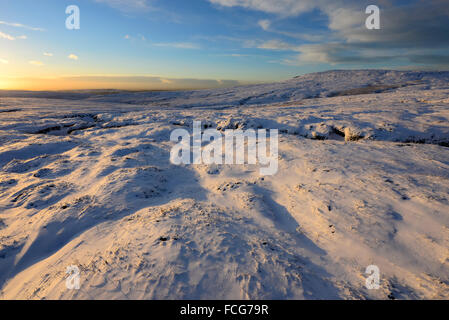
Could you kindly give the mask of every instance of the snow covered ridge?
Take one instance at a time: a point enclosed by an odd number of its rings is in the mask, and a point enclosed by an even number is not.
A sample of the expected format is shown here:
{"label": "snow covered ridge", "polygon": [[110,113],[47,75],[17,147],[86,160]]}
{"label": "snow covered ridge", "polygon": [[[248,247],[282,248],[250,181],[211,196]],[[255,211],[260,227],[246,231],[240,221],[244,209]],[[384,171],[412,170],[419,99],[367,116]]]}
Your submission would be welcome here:
{"label": "snow covered ridge", "polygon": [[255,105],[291,102],[306,99],[339,95],[382,92],[402,88],[412,90],[418,90],[424,88],[447,87],[449,82],[449,71],[445,72],[390,71],[386,70],[357,70],[353,71],[337,70],[303,75],[283,82],[235,87],[223,89],[184,91],[131,92],[112,90],[87,90],[64,92],[35,92],[13,91],[0,91],[0,97],[15,97],[22,98],[27,97],[63,99],[84,99],[95,101],[119,103],[138,104],[161,107],[223,107],[245,105]]}
{"label": "snow covered ridge", "polygon": [[[174,108],[197,108],[223,110],[238,107],[259,108],[263,106],[272,106],[277,108],[278,119],[268,118],[241,117],[237,115],[221,117],[219,112],[213,119],[197,118],[187,122],[181,119],[173,120],[173,124],[183,124],[187,127],[192,125],[193,120],[204,121],[210,128],[225,129],[277,129],[282,132],[320,140],[332,139],[350,141],[365,139],[399,142],[431,143],[445,146],[449,145],[449,134],[445,112],[448,101],[447,92],[449,88],[449,72],[409,72],[374,70],[363,70],[359,71],[332,71],[305,75],[280,83],[236,87],[227,89],[190,91],[125,93],[112,90],[70,92],[65,100],[63,92],[50,93],[42,92],[32,93],[2,92],[4,96],[35,97],[41,98],[36,102],[40,105],[49,103],[49,111],[39,121],[33,113],[30,120],[22,119],[10,127],[21,133],[63,135],[91,128],[107,128],[143,124],[148,120],[143,117],[136,117],[128,111],[153,110],[168,110]],[[9,107],[5,104],[0,113],[18,112],[17,105]],[[113,114],[104,114],[103,110],[118,110]],[[52,106],[53,102],[59,105],[57,113]],[[44,99],[57,99],[58,102],[47,101]],[[74,112],[73,105],[80,111]],[[350,103],[346,97],[352,97]],[[96,110],[89,113],[85,110]],[[291,113],[291,117],[284,116]],[[297,108],[301,111],[298,115]]]}
{"label": "snow covered ridge", "polygon": [[[398,299],[449,298],[449,88],[447,73],[421,73],[378,71],[340,71],[307,75],[281,83],[216,90],[98,95],[78,99],[15,97],[0,97],[0,298],[51,299],[183,299]],[[224,164],[172,165],[170,133],[179,128],[191,132],[194,121],[201,121],[204,130],[212,128],[220,132],[230,129],[279,129],[278,170],[276,175],[261,177],[258,165],[228,165]],[[373,265],[380,270],[380,289],[368,290],[366,268]],[[75,266],[80,273],[79,290],[66,287],[66,270]],[[235,105],[228,102],[253,97]]]}

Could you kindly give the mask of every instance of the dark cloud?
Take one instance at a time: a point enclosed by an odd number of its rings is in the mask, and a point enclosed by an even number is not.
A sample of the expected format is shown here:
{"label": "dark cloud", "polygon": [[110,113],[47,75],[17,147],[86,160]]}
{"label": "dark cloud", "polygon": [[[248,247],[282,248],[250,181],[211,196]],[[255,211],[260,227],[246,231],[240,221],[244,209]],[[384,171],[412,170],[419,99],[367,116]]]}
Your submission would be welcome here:
{"label": "dark cloud", "polygon": [[[449,66],[447,59],[449,51],[449,0],[379,0],[374,2],[362,0],[316,0],[295,1],[287,0],[272,1],[264,0],[209,0],[227,6],[241,6],[283,16],[299,16],[304,13],[315,9],[319,10],[328,17],[327,25],[328,29],[327,40],[321,38],[316,41],[310,40],[309,44],[285,43],[281,48],[299,52],[296,57],[290,58],[284,61],[291,64],[320,63],[343,64],[390,63],[398,61],[412,63]],[[368,30],[365,26],[365,21],[368,16],[365,12],[366,7],[371,4],[375,4],[380,7],[381,17],[381,30]],[[273,39],[270,46],[257,46],[261,49],[272,50],[280,48]]]}
{"label": "dark cloud", "polygon": [[442,65],[449,66],[449,54],[447,55],[435,55],[429,54],[427,55],[411,55],[409,58],[411,62],[422,64],[429,64]]}
{"label": "dark cloud", "polygon": [[352,9],[341,10],[330,14],[330,28],[339,41],[330,43],[321,43],[301,46],[297,49],[300,53],[297,58],[288,60],[289,63],[303,63],[308,62],[339,64],[389,64],[397,62],[436,65],[445,67],[449,66],[448,56],[449,48],[449,3],[445,1],[435,1],[423,2],[419,1],[403,5],[394,5],[394,2],[384,8],[381,8],[381,30],[369,30],[363,25],[367,15],[361,15]]}

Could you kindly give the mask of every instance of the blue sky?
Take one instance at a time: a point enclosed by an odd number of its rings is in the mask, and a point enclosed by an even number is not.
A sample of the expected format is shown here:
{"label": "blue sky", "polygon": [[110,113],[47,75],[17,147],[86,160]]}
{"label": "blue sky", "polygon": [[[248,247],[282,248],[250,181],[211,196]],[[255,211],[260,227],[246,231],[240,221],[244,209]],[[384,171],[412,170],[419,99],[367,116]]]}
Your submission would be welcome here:
{"label": "blue sky", "polygon": [[[331,69],[372,68],[416,69],[448,69],[449,61],[449,4],[444,0],[411,1],[299,0],[82,0],[77,1],[33,0],[0,0],[0,88],[61,89],[101,88],[112,87],[131,89],[154,89],[218,87],[242,83],[284,80],[300,74]],[[369,30],[365,29],[366,9],[368,4],[377,4],[381,9],[381,30]],[[81,10],[81,30],[69,30],[65,29],[66,6],[76,4]]]}

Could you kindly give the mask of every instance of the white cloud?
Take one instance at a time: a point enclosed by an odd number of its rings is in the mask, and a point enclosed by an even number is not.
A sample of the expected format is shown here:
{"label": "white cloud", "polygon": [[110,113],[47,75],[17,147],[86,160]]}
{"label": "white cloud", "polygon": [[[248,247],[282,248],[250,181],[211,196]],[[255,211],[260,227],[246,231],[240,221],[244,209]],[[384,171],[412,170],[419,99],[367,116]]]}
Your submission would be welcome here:
{"label": "white cloud", "polygon": [[12,41],[19,39],[19,40],[23,40],[27,39],[27,36],[23,35],[16,37],[13,36],[9,34],[4,33],[0,31],[0,38],[6,39]]}
{"label": "white cloud", "polygon": [[11,41],[15,40],[15,37],[12,36],[8,34],[6,34],[2,32],[0,32],[0,38],[6,39]]}
{"label": "white cloud", "polygon": [[332,1],[316,0],[275,0],[277,1],[271,0],[208,0],[212,3],[218,4],[218,5],[230,7],[237,6],[269,13],[273,13],[288,16],[295,16],[313,9],[320,6],[324,2],[330,3]]}
{"label": "white cloud", "polygon": [[67,57],[70,59],[74,60],[78,60],[80,58],[78,56],[74,54],[71,54]]}
{"label": "white cloud", "polygon": [[260,43],[256,47],[260,49],[273,50],[295,50],[296,48],[296,46],[289,44],[280,40],[271,40]]}
{"label": "white cloud", "polygon": [[132,36],[128,34],[123,37],[125,40],[134,41],[132,42],[137,41],[147,42],[147,38],[144,35],[140,34],[135,35],[137,36]]}
{"label": "white cloud", "polygon": [[106,4],[116,9],[118,9],[124,11],[136,11],[149,10],[151,7],[148,0],[94,0],[97,2]]}
{"label": "white cloud", "polygon": [[303,45],[298,48],[299,54],[295,58],[291,59],[286,59],[284,62],[291,65],[302,65],[310,63],[333,63],[331,56],[331,50],[335,49],[328,45],[316,44],[318,45],[312,44],[314,45]]}
{"label": "white cloud", "polygon": [[175,42],[173,43],[155,43],[154,46],[163,47],[168,47],[182,49],[197,49],[201,48],[197,45],[192,43],[182,42]]}
{"label": "white cloud", "polygon": [[364,22],[366,18],[365,12],[359,9],[359,10],[344,8],[339,8],[329,13],[330,20],[329,27],[332,30],[343,30],[354,27],[354,26],[358,26],[362,25],[364,28],[364,24],[361,24],[361,22]]}
{"label": "white cloud", "polygon": [[264,30],[266,31],[270,28],[271,24],[271,21],[266,19],[258,21],[258,25]]}
{"label": "white cloud", "polygon": [[20,28],[22,28],[34,31],[45,31],[45,29],[32,27],[18,23],[13,23],[2,21],[0,21],[0,24],[3,25],[15,27]]}
{"label": "white cloud", "polygon": [[37,66],[39,67],[45,65],[40,61],[36,61],[32,60],[34,61],[29,61],[29,64],[36,66]]}
{"label": "white cloud", "polygon": [[44,52],[43,55],[48,57],[52,57],[53,55],[53,53]]}
{"label": "white cloud", "polygon": [[9,61],[5,59],[1,59],[0,57],[0,63],[5,64],[9,64]]}
{"label": "white cloud", "polygon": [[298,51],[298,46],[277,39],[273,39],[273,40],[264,41],[258,40],[245,40],[243,44],[244,47],[249,48],[255,48],[267,50],[288,51]]}
{"label": "white cloud", "polygon": [[223,54],[220,56],[235,57],[249,57],[254,55],[244,54],[239,54],[235,53],[233,54]]}

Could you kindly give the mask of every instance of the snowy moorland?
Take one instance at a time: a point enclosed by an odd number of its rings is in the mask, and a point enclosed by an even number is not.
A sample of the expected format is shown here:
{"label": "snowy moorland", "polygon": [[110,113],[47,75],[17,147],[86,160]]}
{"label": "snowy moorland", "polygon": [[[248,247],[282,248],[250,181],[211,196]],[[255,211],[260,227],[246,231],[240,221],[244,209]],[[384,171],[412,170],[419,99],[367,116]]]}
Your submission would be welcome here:
{"label": "snowy moorland", "polygon": [[[95,91],[62,93],[0,92],[0,299],[430,299],[449,299],[449,72],[332,71],[301,76],[284,82],[214,90],[163,92],[137,92]],[[219,130],[256,128],[279,129],[279,170],[275,176],[260,176],[257,165],[173,165],[169,160],[171,147],[170,132],[179,128],[191,130],[194,119]],[[374,264],[380,269],[380,289],[367,290],[365,268]],[[80,268],[80,290],[66,289],[66,268],[72,265]]]}

